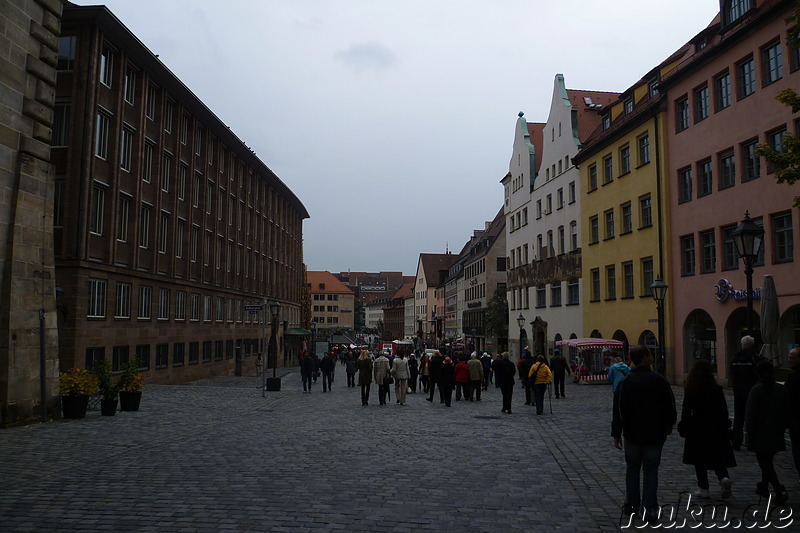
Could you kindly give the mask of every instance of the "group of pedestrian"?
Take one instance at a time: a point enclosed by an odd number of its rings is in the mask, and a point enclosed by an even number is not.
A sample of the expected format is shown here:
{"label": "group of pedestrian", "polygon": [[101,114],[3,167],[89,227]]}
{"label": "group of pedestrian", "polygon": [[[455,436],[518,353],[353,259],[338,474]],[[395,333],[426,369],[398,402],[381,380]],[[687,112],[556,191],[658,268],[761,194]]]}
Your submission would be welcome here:
{"label": "group of pedestrian", "polygon": [[788,358],[792,371],[784,385],[775,382],[772,361],[761,359],[755,354],[753,337],[746,336],[741,339],[741,349],[732,359],[730,366],[734,397],[734,418],[732,423],[723,389],[717,382],[711,362],[705,359],[697,360],[687,376],[684,386],[684,397],[679,421],[672,389],[664,377],[652,370],[652,360],[647,347],[635,346],[629,350],[630,367],[618,358],[608,371],[613,393],[612,436],[616,447],[624,450],[626,466],[626,497],[623,512],[628,515],[642,511],[649,521],[657,520],[659,509],[657,498],[658,473],[662,449],[676,422],[679,435],[684,438],[683,463],[694,467],[697,487],[691,493],[695,498],[704,499],[711,497],[708,470],[713,470],[719,483],[721,498],[731,497],[733,485],[729,470],[737,465],[735,450],[746,444],[747,449],[754,453],[762,476],[755,488],[755,495],[772,498],[774,504],[784,504],[788,498],[786,487],[780,482],[773,463],[775,454],[785,449],[784,432],[789,428],[795,467],[800,476],[800,348],[792,348]]}

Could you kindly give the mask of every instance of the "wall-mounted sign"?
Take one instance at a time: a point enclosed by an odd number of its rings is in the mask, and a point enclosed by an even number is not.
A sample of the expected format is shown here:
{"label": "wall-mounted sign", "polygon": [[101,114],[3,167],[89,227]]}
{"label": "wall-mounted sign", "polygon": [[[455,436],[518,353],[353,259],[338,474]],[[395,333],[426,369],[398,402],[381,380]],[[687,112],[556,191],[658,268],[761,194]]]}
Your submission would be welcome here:
{"label": "wall-mounted sign", "polygon": [[386,287],[382,286],[371,286],[363,285],[359,288],[363,291],[386,291]]}
{"label": "wall-mounted sign", "polygon": [[[727,279],[723,278],[719,280],[718,284],[714,286],[715,290],[715,297],[718,302],[725,302],[730,298],[736,300],[747,300],[747,290],[735,289]],[[761,299],[761,287],[755,287],[752,292],[752,299]]]}

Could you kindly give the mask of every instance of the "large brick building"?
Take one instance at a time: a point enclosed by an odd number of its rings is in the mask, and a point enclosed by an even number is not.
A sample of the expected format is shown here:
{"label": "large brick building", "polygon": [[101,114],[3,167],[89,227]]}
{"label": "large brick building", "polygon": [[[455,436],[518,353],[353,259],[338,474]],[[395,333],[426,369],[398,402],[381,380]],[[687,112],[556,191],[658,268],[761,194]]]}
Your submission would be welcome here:
{"label": "large brick building", "polygon": [[97,358],[108,358],[116,371],[129,358],[138,357],[148,383],[173,383],[208,376],[255,370],[247,357],[261,350],[261,314],[247,313],[247,306],[278,300],[280,304],[278,365],[285,364],[284,332],[301,325],[302,221],[309,216],[301,201],[257,156],[106,8],[66,5],[60,41],[52,150],[56,170],[54,228],[61,368],[90,367]]}

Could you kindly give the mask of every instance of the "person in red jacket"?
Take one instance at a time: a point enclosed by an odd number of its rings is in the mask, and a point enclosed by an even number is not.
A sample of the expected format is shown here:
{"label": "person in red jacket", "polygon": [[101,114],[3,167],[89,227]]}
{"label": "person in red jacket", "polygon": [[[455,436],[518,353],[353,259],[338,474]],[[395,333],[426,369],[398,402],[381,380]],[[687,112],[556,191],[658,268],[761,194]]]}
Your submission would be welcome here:
{"label": "person in red jacket", "polygon": [[455,366],[456,401],[461,401],[462,395],[466,399],[468,395],[469,371],[468,365],[466,363],[463,359],[459,359],[458,363]]}

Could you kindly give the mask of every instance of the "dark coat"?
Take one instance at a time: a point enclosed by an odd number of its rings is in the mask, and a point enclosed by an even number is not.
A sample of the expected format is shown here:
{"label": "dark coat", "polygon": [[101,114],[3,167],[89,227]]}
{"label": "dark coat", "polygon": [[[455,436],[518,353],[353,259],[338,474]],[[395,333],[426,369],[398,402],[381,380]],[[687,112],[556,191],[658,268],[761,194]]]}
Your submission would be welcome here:
{"label": "dark coat", "polygon": [[561,377],[565,376],[565,372],[571,374],[571,371],[568,366],[565,357],[559,354],[560,355],[554,355],[551,359],[551,363],[550,367],[554,375]]}
{"label": "dark coat", "polygon": [[713,469],[728,468],[736,466],[736,462],[729,436],[729,427],[730,423],[727,406],[723,391],[720,386],[716,386],[712,389],[689,393],[684,398],[678,430],[681,436],[685,438],[683,457],[683,463],[704,467],[708,470]]}
{"label": "dark coat", "polygon": [[493,370],[495,374],[495,383],[500,386],[513,386],[515,381],[514,378],[516,371],[516,366],[508,359],[504,358],[493,363]]}
{"label": "dark coat", "polygon": [[651,371],[648,366],[640,365],[632,370],[630,374],[621,382],[619,389],[619,407],[614,413],[612,424],[612,436],[617,438],[624,434],[625,438],[640,445],[650,446],[663,445],[677,419],[674,395],[669,384],[661,375]]}
{"label": "dark coat", "polygon": [[329,357],[324,357],[320,362],[320,368],[323,372],[328,373],[335,371],[335,362],[333,358]]}
{"label": "dark coat", "polygon": [[527,383],[530,369],[535,362],[531,355],[528,352],[518,363],[518,367],[520,379],[522,383]]}
{"label": "dark coat", "polygon": [[309,355],[305,355],[307,356],[303,357],[300,363],[301,370],[301,374],[308,376],[312,374],[314,370],[314,365],[313,358]]}
{"label": "dark coat", "polygon": [[409,358],[408,361],[409,370],[411,378],[412,379],[413,379],[417,377],[419,372],[418,364],[418,360],[415,358]]}
{"label": "dark coat", "polygon": [[787,391],[783,385],[773,382],[769,390],[765,390],[763,383],[759,382],[752,388],[748,397],[745,418],[745,429],[747,433],[747,444],[750,451],[756,453],[771,453],[785,450],[785,431],[790,424],[789,401]]}
{"label": "dark coat", "polygon": [[800,366],[792,367],[792,371],[786,379],[784,384],[789,398],[790,409],[795,430],[800,429]]}
{"label": "dark coat", "polygon": [[441,363],[438,382],[442,388],[450,387],[450,388],[454,387],[455,383],[455,368],[452,363],[448,364]]}
{"label": "dark coat", "polygon": [[437,381],[441,374],[444,357],[439,354],[435,354],[437,355],[432,356],[430,360],[429,374],[431,379]]}
{"label": "dark coat", "polygon": [[372,376],[373,362],[369,357],[364,359],[358,359],[359,376],[358,377],[359,385],[370,385],[372,382]]}
{"label": "dark coat", "polygon": [[755,371],[755,367],[758,360],[756,353],[751,350],[742,350],[734,354],[730,364],[731,378],[731,386],[736,391],[749,391],[756,383],[758,379]]}

